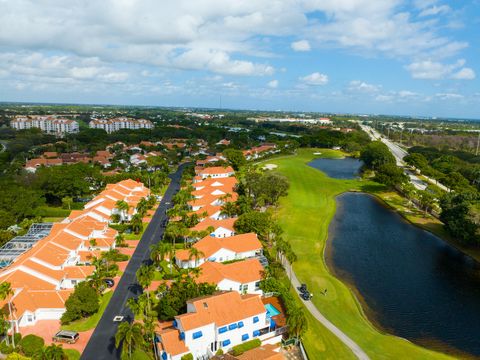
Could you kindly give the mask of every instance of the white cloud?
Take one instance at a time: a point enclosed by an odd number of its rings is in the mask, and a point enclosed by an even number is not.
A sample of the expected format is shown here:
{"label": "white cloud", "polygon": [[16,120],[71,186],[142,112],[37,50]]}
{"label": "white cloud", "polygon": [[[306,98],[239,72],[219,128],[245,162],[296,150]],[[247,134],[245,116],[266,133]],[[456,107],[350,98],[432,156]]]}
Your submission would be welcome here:
{"label": "white cloud", "polygon": [[451,78],[455,79],[464,80],[471,80],[475,79],[476,75],[473,69],[465,67],[460,70],[452,75]]}
{"label": "white cloud", "polygon": [[464,97],[463,95],[456,93],[438,93],[434,96],[442,100],[456,100],[463,99]]}
{"label": "white cloud", "polygon": [[436,6],[436,5],[429,8],[422,10],[419,15],[421,17],[430,16],[434,16],[451,12],[451,8],[447,5]]}
{"label": "white cloud", "polygon": [[[460,59],[452,64],[445,64],[429,60],[421,61],[412,63],[405,67],[411,74],[414,79],[422,79],[437,80],[449,77],[456,79],[463,79],[468,80],[476,78],[473,70],[467,67],[463,67],[466,63],[464,59]],[[452,72],[457,71],[456,74]]]}
{"label": "white cloud", "polygon": [[307,52],[311,50],[311,48],[310,43],[306,40],[301,40],[299,41],[298,41],[291,43],[291,47],[294,51],[301,52]]}
{"label": "white cloud", "polygon": [[277,80],[272,80],[268,82],[267,85],[268,87],[273,88],[277,88],[279,84],[279,81]]}
{"label": "white cloud", "polygon": [[327,75],[319,73],[320,72],[315,72],[313,73],[299,78],[299,80],[303,83],[307,85],[311,85],[316,86],[321,85],[325,85],[327,84],[329,80]]}
{"label": "white cloud", "polygon": [[350,82],[348,86],[348,90],[351,92],[366,93],[371,93],[379,91],[382,87],[379,85],[369,84],[365,82],[357,80],[354,80]]}

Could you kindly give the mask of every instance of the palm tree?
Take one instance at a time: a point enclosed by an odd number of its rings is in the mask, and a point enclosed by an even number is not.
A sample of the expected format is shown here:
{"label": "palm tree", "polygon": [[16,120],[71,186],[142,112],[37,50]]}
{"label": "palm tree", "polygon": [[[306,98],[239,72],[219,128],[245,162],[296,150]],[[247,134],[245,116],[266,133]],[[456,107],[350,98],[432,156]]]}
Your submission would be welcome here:
{"label": "palm tree", "polygon": [[127,202],[123,200],[120,200],[116,202],[115,207],[121,215],[121,220],[123,220],[125,219],[130,207],[128,203]]}
{"label": "palm tree", "polygon": [[227,201],[229,202],[225,202],[221,208],[221,213],[222,215],[226,215],[228,217],[234,217],[238,212],[237,205],[233,202]]}
{"label": "palm tree", "polygon": [[132,349],[139,345],[143,345],[144,342],[142,325],[139,323],[134,323],[130,324],[129,322],[125,321],[118,326],[117,332],[115,336],[115,346],[118,348],[122,342],[122,350],[125,351],[124,345],[126,345],[128,352],[128,358],[131,358],[132,354]]}
{"label": "palm tree", "polygon": [[198,260],[206,255],[201,251],[194,247],[191,247],[189,250],[189,261],[192,261],[190,260],[195,259],[195,267],[199,266],[198,265]]}
{"label": "palm tree", "polygon": [[57,345],[53,344],[45,348],[45,351],[46,359],[51,360],[62,360],[66,359],[66,358],[65,354],[61,345]]}
{"label": "palm tree", "polygon": [[[136,275],[138,282],[142,287],[143,289],[147,289],[150,285],[155,275],[155,270],[154,266],[150,265],[143,265],[137,270]],[[149,312],[150,310],[150,302],[149,291],[146,291],[147,297],[147,306]]]}
{"label": "palm tree", "polygon": [[289,325],[289,330],[290,334],[295,334],[297,345],[299,339],[302,335],[308,328],[308,324],[307,319],[304,312],[304,308],[300,306],[292,306],[288,312],[287,323],[288,327]]}
{"label": "palm tree", "polygon": [[134,298],[130,298],[128,299],[127,300],[127,305],[133,313],[136,317],[137,316],[141,315],[143,310],[140,305],[138,301]]}
{"label": "palm tree", "polygon": [[290,263],[289,270],[289,277],[290,281],[289,288],[291,287],[291,280],[293,263],[297,261],[297,257],[296,255],[291,248],[287,251],[286,256],[286,257],[289,263]]}
{"label": "palm tree", "polygon": [[[10,325],[12,328],[12,344],[14,348],[15,346],[15,338],[14,340],[15,329],[13,325],[12,314],[12,308],[11,299],[14,294],[14,292],[9,282],[4,282],[0,284],[0,299],[3,300],[8,299],[9,317],[9,321]],[[7,334],[7,338],[8,340],[8,336]]]}
{"label": "palm tree", "polygon": [[164,242],[160,242],[156,244],[155,244],[150,247],[151,251],[150,256],[151,260],[155,262],[158,267],[162,261],[164,261],[166,255],[168,255],[172,247],[171,244]]}
{"label": "palm tree", "polygon": [[141,214],[142,217],[145,216],[148,209],[148,204],[146,199],[145,198],[141,198],[139,202],[137,204],[136,209],[138,214]]}
{"label": "palm tree", "polygon": [[130,222],[131,227],[135,234],[139,234],[143,227],[143,219],[140,213],[136,213],[132,218]]}
{"label": "palm tree", "polygon": [[118,247],[124,247],[128,245],[125,243],[125,239],[123,235],[119,233],[115,238],[115,245]]}

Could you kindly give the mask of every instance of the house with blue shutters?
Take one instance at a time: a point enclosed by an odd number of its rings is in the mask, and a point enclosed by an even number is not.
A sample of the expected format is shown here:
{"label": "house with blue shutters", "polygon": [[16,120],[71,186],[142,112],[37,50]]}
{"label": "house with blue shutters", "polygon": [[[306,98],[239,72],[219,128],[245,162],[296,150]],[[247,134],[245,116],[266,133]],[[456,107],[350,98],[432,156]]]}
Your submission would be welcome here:
{"label": "house with blue shutters", "polygon": [[267,315],[267,311],[260,296],[255,294],[242,295],[235,291],[230,291],[219,293],[209,296],[193,299],[187,302],[187,313],[175,317],[173,328],[165,329],[157,334],[159,352],[163,360],[180,360],[183,355],[191,353],[195,359],[205,357],[211,357],[221,348],[225,353],[234,346],[255,338],[272,343],[280,343],[280,337],[276,335],[275,325]]}

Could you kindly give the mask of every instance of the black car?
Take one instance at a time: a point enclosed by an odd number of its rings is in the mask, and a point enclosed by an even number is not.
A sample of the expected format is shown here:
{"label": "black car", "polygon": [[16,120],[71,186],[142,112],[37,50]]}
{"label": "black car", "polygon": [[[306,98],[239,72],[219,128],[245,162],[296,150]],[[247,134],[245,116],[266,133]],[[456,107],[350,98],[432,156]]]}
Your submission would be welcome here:
{"label": "black car", "polygon": [[303,294],[303,293],[307,292],[307,288],[306,284],[301,284],[300,288],[299,286],[298,288],[299,292]]}
{"label": "black car", "polygon": [[301,295],[300,295],[303,300],[307,301],[311,299],[311,293],[310,295],[309,291],[306,290],[305,292],[301,293]]}
{"label": "black car", "polygon": [[112,288],[115,284],[115,281],[112,279],[105,279],[103,280],[106,285],[108,288]]}

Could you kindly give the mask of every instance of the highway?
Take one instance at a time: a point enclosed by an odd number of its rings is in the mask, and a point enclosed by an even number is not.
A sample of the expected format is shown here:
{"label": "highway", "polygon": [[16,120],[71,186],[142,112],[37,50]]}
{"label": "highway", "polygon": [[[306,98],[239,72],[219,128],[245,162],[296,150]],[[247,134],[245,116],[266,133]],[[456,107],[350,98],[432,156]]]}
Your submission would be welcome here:
{"label": "highway", "polygon": [[121,278],[111,299],[81,357],[84,360],[103,360],[120,359],[121,351],[115,348],[115,336],[119,322],[113,322],[113,318],[118,315],[125,316],[125,320],[132,321],[134,317],[126,303],[129,298],[136,297],[142,293],[142,289],[136,280],[136,272],[141,265],[150,261],[150,246],[158,242],[162,239],[164,231],[162,224],[166,219],[166,210],[172,206],[171,202],[174,195],[180,188],[180,182],[183,171],[188,164],[182,164],[174,174],[170,175],[171,182],[160,204],[152,218],[127,266],[126,270]]}

